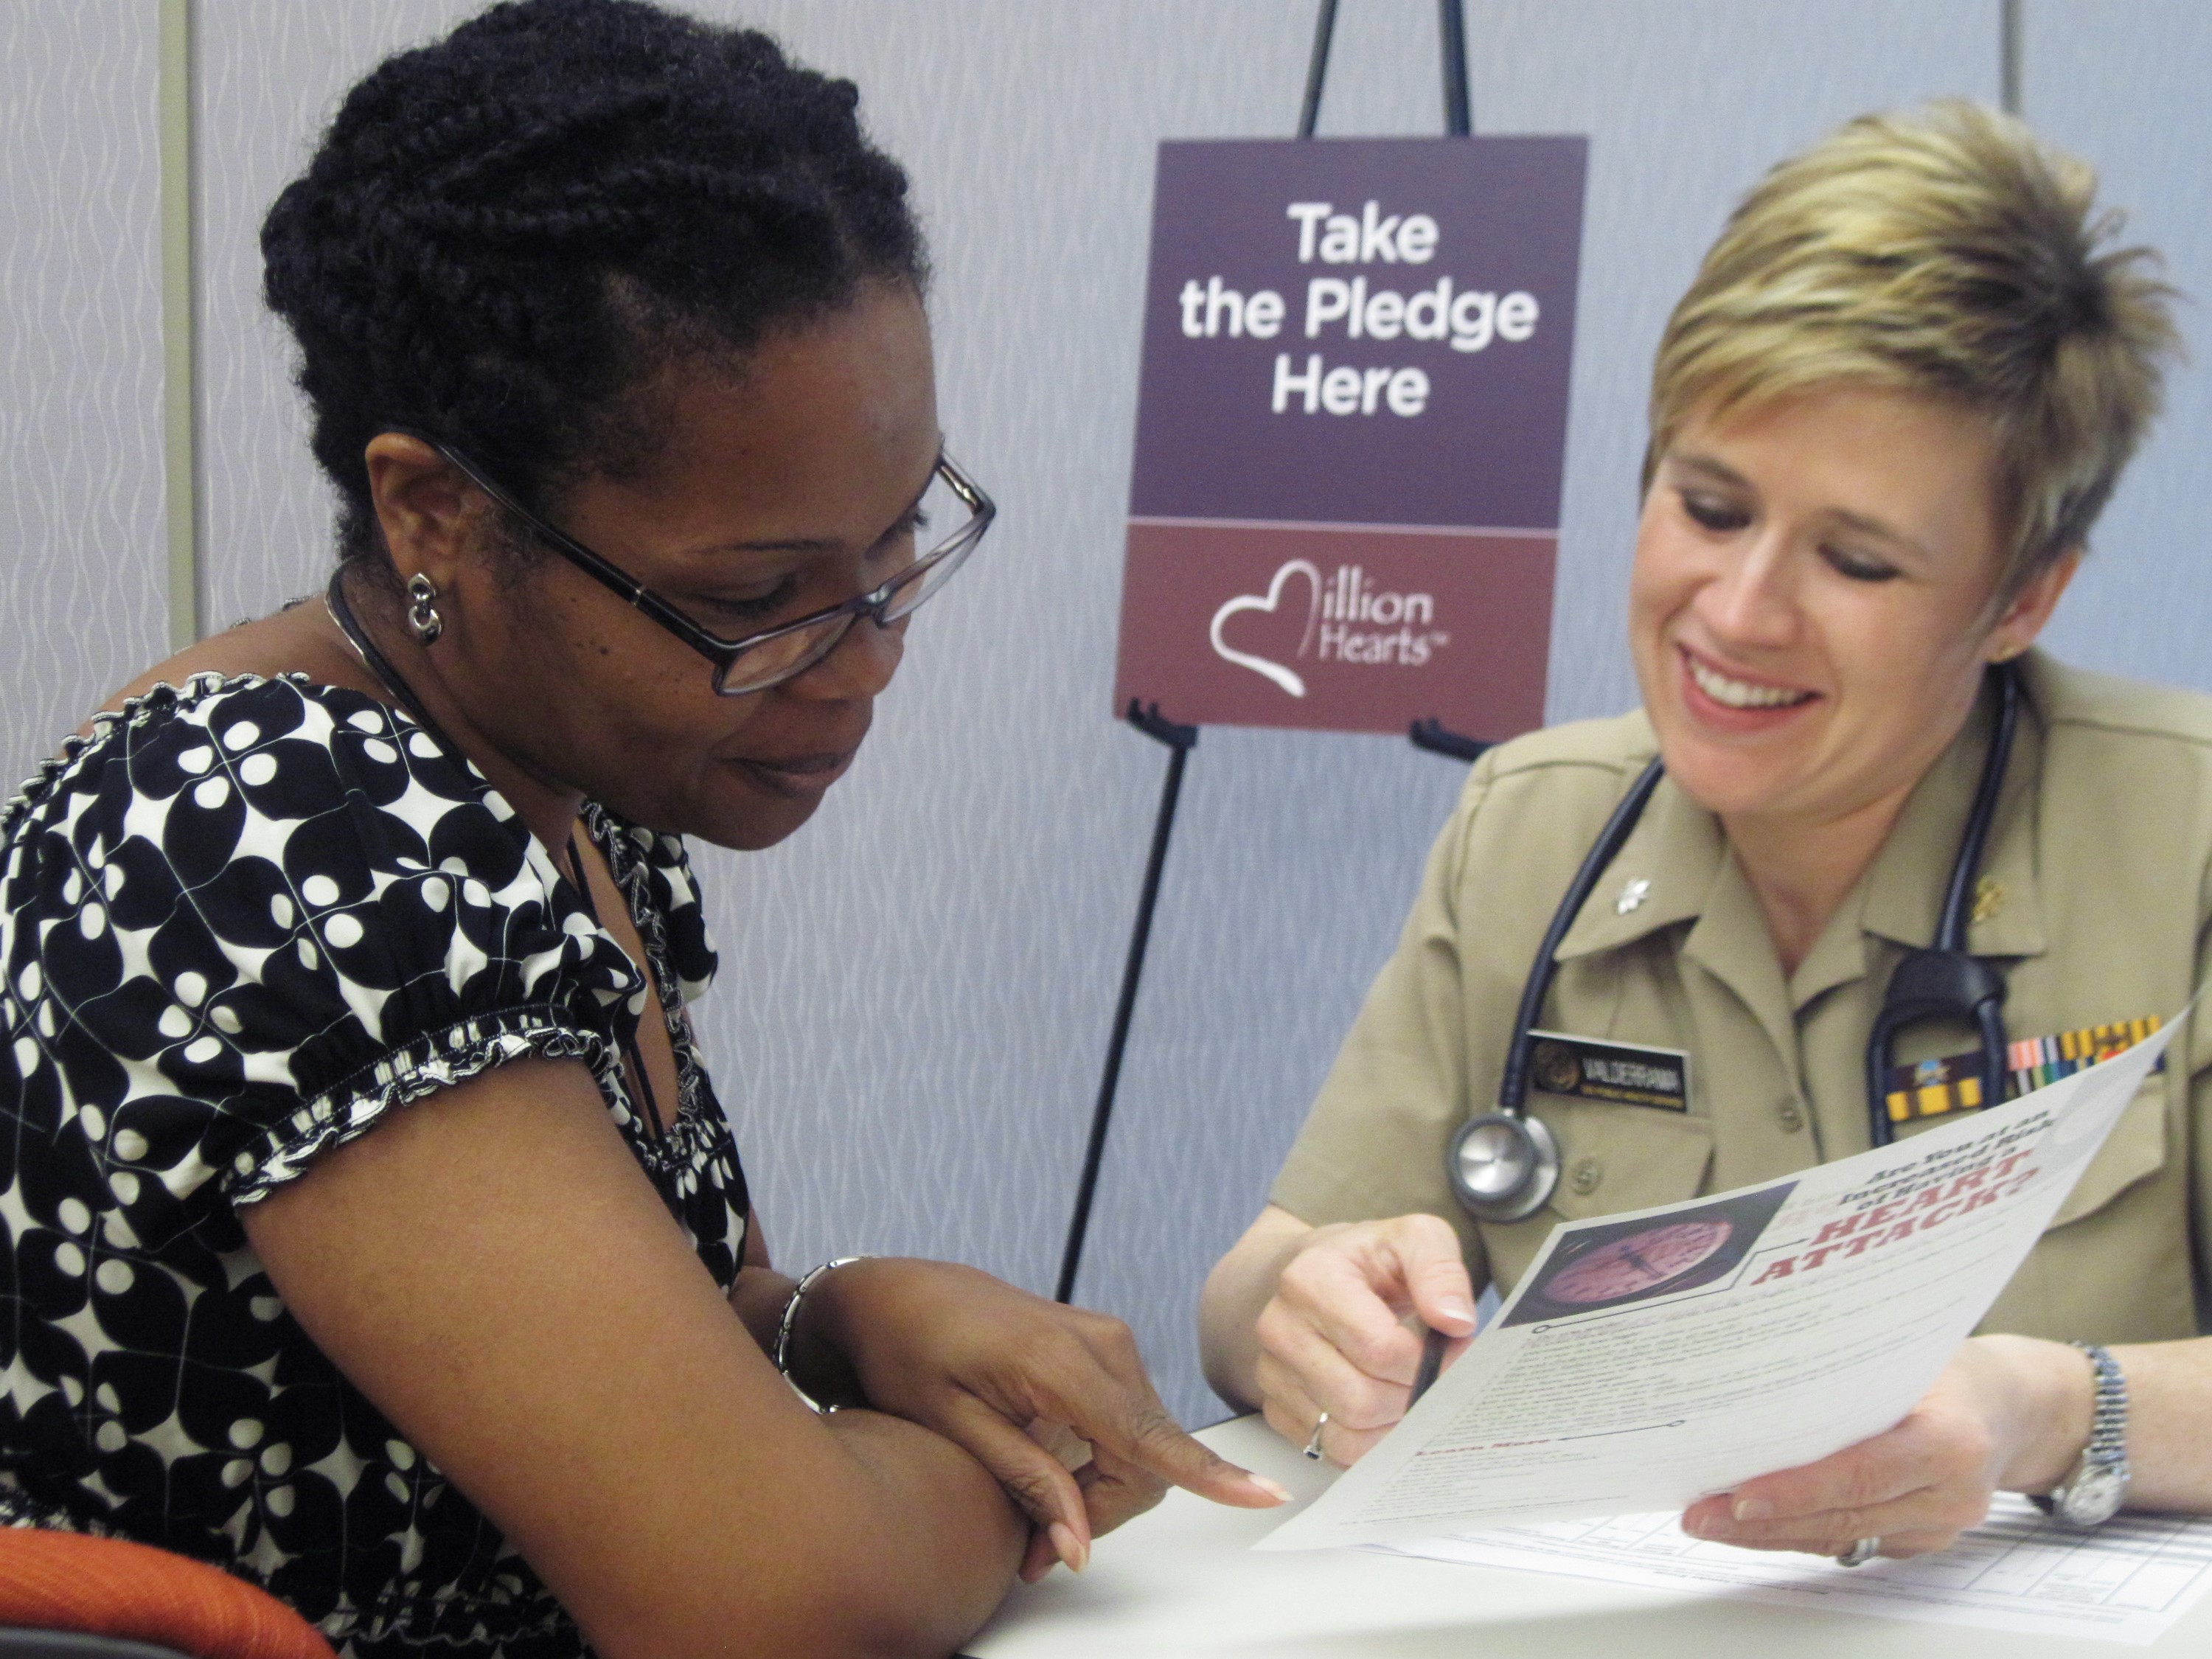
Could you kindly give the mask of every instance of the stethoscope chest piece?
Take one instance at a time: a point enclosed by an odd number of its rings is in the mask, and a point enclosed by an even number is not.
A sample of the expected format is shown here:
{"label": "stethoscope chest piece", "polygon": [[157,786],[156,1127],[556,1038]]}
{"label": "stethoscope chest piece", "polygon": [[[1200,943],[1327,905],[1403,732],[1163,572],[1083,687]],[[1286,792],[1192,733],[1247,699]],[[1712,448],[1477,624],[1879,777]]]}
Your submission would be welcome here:
{"label": "stethoscope chest piece", "polygon": [[1457,1132],[1451,1146],[1447,1169],[1455,1195],[1468,1212],[1480,1220],[1505,1224],[1526,1218],[1546,1203],[1556,1188],[1561,1165],[1557,1141],[1544,1121],[1522,1113],[1487,1112],[1470,1120]]}
{"label": "stethoscope chest piece", "polygon": [[[2011,752],[2020,696],[2017,672],[2008,664],[1992,668],[1998,708],[1983,769],[1947,887],[1932,946],[1911,952],[1894,971],[1866,1050],[1868,1108],[1872,1144],[1888,1145],[1892,1131],[1887,1097],[1896,1032],[1908,1024],[1932,1018],[1961,1019],[1980,1030],[1984,1099],[2001,1100],[2007,1042],[2001,1009],[2006,987],[2002,974],[1966,951],[1971,903]],[[1663,774],[1662,762],[1654,757],[1620,799],[1573,877],[1546,931],[1524,985],[1498,1084],[1497,1109],[1466,1121],[1449,1143],[1445,1162],[1449,1182],[1462,1205],[1479,1221],[1510,1224],[1533,1215],[1555,1192],[1561,1164],[1558,1143],[1547,1126],[1525,1111],[1536,1030],[1562,942],[1606,870],[1620,854]],[[1648,878],[1631,880],[1614,908],[1623,915],[1640,907],[1651,890]]]}
{"label": "stethoscope chest piece", "polygon": [[[1523,1220],[1543,1206],[1556,1190],[1560,1168],[1559,1146],[1548,1127],[1525,1111],[1535,1026],[1552,975],[1553,964],[1564,937],[1608,864],[1617,856],[1664,771],[1656,757],[1631,786],[1584,860],[1547,927],[1523,991],[1498,1086],[1497,1109],[1472,1118],[1453,1137],[1445,1158],[1448,1180],[1459,1202],[1476,1219],[1492,1224]],[[1647,883],[1635,896],[1639,905],[1649,890]]]}

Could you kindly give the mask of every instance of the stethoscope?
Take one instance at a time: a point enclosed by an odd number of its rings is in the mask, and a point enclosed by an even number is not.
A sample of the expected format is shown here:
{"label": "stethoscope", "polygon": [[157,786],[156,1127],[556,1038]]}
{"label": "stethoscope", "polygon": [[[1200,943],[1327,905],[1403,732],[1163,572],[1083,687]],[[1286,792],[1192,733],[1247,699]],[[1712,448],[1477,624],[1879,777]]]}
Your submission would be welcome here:
{"label": "stethoscope", "polygon": [[[2012,749],[2019,696],[2016,669],[2008,662],[1990,670],[1999,696],[1996,723],[1966,825],[1950,872],[1934,943],[1907,953],[1893,971],[1868,1037],[1865,1053],[1867,1106],[1872,1145],[1887,1146],[1893,1139],[1887,1097],[1897,1034],[1910,1025],[1942,1018],[1976,1027],[1979,1032],[1982,1099],[1999,1101],[2008,1043],[2001,1008],[2006,988],[2001,974],[1965,949],[1978,871]],[[1525,1218],[1549,1200],[1558,1183],[1561,1162],[1557,1140],[1547,1126],[1525,1111],[1535,1025],[1554,976],[1556,951],[1595,888],[1632,834],[1663,774],[1662,761],[1654,758],[1620,800],[1580,866],[1547,929],[1521,996],[1494,1110],[1471,1118],[1455,1136],[1445,1159],[1450,1184],[1462,1206],[1480,1220],[1503,1223]]]}

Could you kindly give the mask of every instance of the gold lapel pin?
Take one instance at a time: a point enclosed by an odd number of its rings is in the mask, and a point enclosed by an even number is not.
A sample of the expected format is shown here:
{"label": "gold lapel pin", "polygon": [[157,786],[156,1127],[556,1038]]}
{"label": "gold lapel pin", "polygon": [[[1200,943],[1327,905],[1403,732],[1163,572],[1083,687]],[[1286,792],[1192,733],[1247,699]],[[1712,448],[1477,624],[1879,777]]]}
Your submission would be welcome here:
{"label": "gold lapel pin", "polygon": [[2002,909],[2007,896],[2005,889],[1990,877],[1983,876],[1978,881],[1974,892],[1970,918],[1972,923],[1984,923],[1995,918]]}

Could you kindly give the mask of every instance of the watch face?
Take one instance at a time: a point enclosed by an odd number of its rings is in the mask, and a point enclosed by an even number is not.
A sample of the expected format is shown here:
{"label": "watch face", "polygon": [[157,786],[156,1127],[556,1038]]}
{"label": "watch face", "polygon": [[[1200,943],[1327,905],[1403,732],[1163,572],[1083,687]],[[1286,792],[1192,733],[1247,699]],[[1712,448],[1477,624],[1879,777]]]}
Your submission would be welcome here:
{"label": "watch face", "polygon": [[1544,1287],[1544,1294],[1554,1304],[1570,1307],[1586,1307],[1652,1294],[1698,1268],[1727,1247],[1735,1230],[1729,1218],[1715,1218],[1659,1224],[1606,1243],[1556,1273]]}
{"label": "watch face", "polygon": [[2099,1526],[2117,1513],[2122,1506],[2130,1480],[2130,1467],[2124,1462],[2111,1464],[2084,1464],[2055,1496],[2054,1512],[2059,1519],[2070,1525],[2082,1527]]}

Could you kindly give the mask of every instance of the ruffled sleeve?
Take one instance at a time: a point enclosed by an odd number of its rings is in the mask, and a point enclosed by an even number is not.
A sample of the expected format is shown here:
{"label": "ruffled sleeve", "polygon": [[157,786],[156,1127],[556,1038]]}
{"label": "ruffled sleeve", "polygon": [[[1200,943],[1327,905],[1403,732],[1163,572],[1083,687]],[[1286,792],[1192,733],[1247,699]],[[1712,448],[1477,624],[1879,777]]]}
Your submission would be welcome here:
{"label": "ruffled sleeve", "polygon": [[127,1174],[134,1231],[149,1239],[193,1224],[214,1203],[255,1200],[402,1104],[522,1055],[577,1056],[604,1078],[643,989],[635,968],[596,930],[540,848],[481,775],[397,713],[359,695],[293,679],[203,679],[179,694],[164,690],[103,721],[11,810],[5,879],[5,1014],[26,1103],[50,1091],[51,1120],[73,1126],[110,1177]]}

